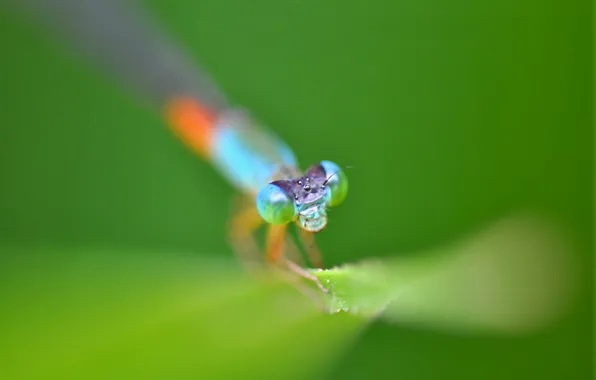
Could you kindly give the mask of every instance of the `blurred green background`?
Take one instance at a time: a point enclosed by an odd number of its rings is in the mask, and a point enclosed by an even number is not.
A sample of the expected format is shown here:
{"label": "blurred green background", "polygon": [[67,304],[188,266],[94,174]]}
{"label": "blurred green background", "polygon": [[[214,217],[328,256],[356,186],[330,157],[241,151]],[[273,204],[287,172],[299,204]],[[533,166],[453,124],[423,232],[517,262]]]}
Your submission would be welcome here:
{"label": "blurred green background", "polygon": [[[328,264],[333,265],[369,257],[392,256],[435,247],[515,210],[533,210],[553,216],[570,227],[581,246],[583,274],[592,275],[592,131],[591,14],[589,2],[522,1],[346,1],[342,2],[288,1],[173,0],[147,4],[169,33],[212,73],[231,98],[251,109],[257,117],[274,128],[294,148],[304,166],[324,158],[349,166],[350,192],[345,204],[331,212],[329,226],[318,238]],[[226,241],[226,229],[233,190],[209,165],[199,160],[166,129],[157,109],[147,108],[123,89],[80,62],[33,27],[0,14],[2,121],[0,132],[0,242],[4,244],[105,247],[234,257]],[[481,379],[588,379],[591,373],[592,293],[587,285],[572,312],[552,328],[524,336],[463,336],[375,323],[321,374],[322,378]]]}

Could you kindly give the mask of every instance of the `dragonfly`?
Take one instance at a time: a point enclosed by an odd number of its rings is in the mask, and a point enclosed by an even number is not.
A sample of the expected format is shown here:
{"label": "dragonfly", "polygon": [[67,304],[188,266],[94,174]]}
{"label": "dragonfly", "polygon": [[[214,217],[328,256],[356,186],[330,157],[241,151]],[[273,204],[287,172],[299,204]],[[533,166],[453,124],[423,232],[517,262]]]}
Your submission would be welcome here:
{"label": "dragonfly", "polygon": [[211,163],[215,169],[237,189],[242,199],[231,218],[228,236],[240,256],[247,262],[257,248],[255,233],[261,226],[266,225],[266,237],[264,247],[264,262],[273,265],[280,265],[303,277],[313,280],[321,290],[326,291],[317,278],[286,253],[289,240],[288,227],[293,224],[298,227],[297,241],[306,251],[312,265],[321,268],[325,266],[313,237],[327,226],[328,209],[338,206],[346,199],[349,183],[343,169],[333,161],[320,160],[301,172],[296,156],[288,144],[270,129],[256,121],[246,109],[233,105],[208,73],[190,59],[183,49],[173,43],[142,8],[117,0],[9,0],[9,6],[20,14],[30,17],[68,43],[69,47],[81,53],[94,64],[104,69],[118,82],[126,85],[158,109],[176,135],[203,159]]}
{"label": "dragonfly", "polygon": [[347,176],[340,166],[330,160],[323,160],[312,165],[304,172],[299,171],[296,156],[289,146],[275,134],[255,122],[245,110],[232,108],[219,113],[213,111],[193,98],[182,97],[171,101],[166,108],[166,116],[173,130],[192,149],[211,162],[225,178],[247,197],[235,213],[230,224],[230,237],[239,252],[247,245],[254,245],[253,232],[263,224],[267,225],[265,252],[266,261],[272,264],[282,262],[295,272],[316,282],[321,289],[325,290],[315,277],[284,256],[283,248],[288,226],[293,222],[299,229],[302,246],[306,248],[311,262],[318,267],[325,266],[314,240],[314,234],[324,229],[328,222],[327,209],[341,204],[345,200],[348,190]]}

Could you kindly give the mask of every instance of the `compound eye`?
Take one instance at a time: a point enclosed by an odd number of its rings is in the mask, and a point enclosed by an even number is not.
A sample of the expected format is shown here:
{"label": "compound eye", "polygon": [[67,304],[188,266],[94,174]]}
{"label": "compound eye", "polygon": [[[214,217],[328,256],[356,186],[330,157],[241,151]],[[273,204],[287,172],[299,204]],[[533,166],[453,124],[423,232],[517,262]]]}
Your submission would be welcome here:
{"label": "compound eye", "polygon": [[261,188],[256,199],[256,206],[261,217],[269,224],[285,224],[290,222],[295,218],[296,214],[293,197],[284,190],[275,184],[269,183]]}
{"label": "compound eye", "polygon": [[336,164],[330,161],[321,161],[320,165],[325,170],[326,182],[326,187],[328,187],[330,196],[328,204],[332,207],[337,206],[343,202],[347,195],[348,191],[348,181],[345,172]]}

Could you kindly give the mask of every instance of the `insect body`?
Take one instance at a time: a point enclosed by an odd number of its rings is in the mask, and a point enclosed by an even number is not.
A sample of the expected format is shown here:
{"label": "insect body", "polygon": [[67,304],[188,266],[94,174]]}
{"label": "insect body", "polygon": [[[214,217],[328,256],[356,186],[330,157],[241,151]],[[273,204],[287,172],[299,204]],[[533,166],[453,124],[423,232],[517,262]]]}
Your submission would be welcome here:
{"label": "insect body", "polygon": [[313,240],[313,234],[324,229],[327,223],[327,209],[341,204],[348,192],[348,179],[338,165],[330,161],[322,161],[311,166],[303,173],[299,172],[296,157],[288,145],[268,129],[255,123],[246,111],[233,109],[216,112],[209,109],[193,98],[184,97],[172,101],[167,108],[170,123],[175,132],[190,146],[213,164],[248,200],[243,208],[239,209],[232,219],[230,236],[236,241],[250,236],[264,221],[268,226],[268,237],[265,248],[267,261],[274,263],[284,259],[283,250],[286,226],[293,222],[303,231],[300,235],[312,261],[318,266],[323,265]]}
{"label": "insect body", "polygon": [[303,232],[301,236],[316,266],[323,265],[313,240],[312,234],[323,229],[327,222],[327,208],[340,204],[347,194],[347,179],[337,165],[329,161],[322,161],[312,166],[305,173],[300,173],[294,153],[282,140],[269,130],[258,124],[244,111],[233,108],[223,93],[207,73],[189,59],[189,54],[174,43],[147,18],[145,13],[126,2],[115,0],[74,0],[52,1],[18,0],[12,7],[36,20],[88,58],[142,98],[160,108],[165,108],[169,123],[181,139],[218,169],[247,199],[232,219],[229,233],[238,251],[252,245],[251,238],[255,229],[265,221],[268,225],[266,257],[270,263],[285,262],[297,272],[304,274],[304,270],[285,259],[283,254],[286,226],[294,221]]}

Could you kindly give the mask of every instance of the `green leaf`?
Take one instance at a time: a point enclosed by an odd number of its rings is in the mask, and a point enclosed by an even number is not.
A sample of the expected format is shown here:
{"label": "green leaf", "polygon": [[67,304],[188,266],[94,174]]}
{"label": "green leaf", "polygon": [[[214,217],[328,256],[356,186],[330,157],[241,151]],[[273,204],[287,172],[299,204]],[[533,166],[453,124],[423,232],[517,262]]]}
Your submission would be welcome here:
{"label": "green leaf", "polygon": [[4,247],[0,256],[0,337],[0,377],[10,379],[88,379],[283,378],[309,378],[324,373],[325,368],[375,318],[397,323],[460,332],[520,333],[530,331],[552,322],[565,311],[573,298],[575,286],[574,250],[566,242],[564,233],[538,219],[512,217],[456,244],[429,252],[392,258],[371,260],[322,271],[313,271],[329,292],[323,298],[326,312],[301,288],[270,271],[253,277],[229,263],[186,255],[162,255],[129,252],[32,249]]}
{"label": "green leaf", "polygon": [[276,277],[264,275],[255,280],[228,263],[197,258],[171,255],[133,254],[129,252],[93,252],[16,249],[4,249],[1,256],[0,303],[3,309],[0,320],[0,377],[8,379],[33,379],[48,378],[71,379],[111,379],[260,378],[301,378],[315,375],[338,354],[366,323],[366,319],[355,315],[330,315],[321,312],[310,299]]}
{"label": "green leaf", "polygon": [[330,291],[329,307],[331,311],[344,311],[371,316],[379,314],[387,320],[402,324],[419,324],[427,327],[469,332],[474,331],[504,333],[526,332],[548,325],[567,310],[574,298],[578,279],[575,250],[564,230],[540,218],[525,216],[518,216],[503,220],[478,233],[449,246],[430,252],[423,252],[395,258],[350,264],[328,270],[313,272]]}

